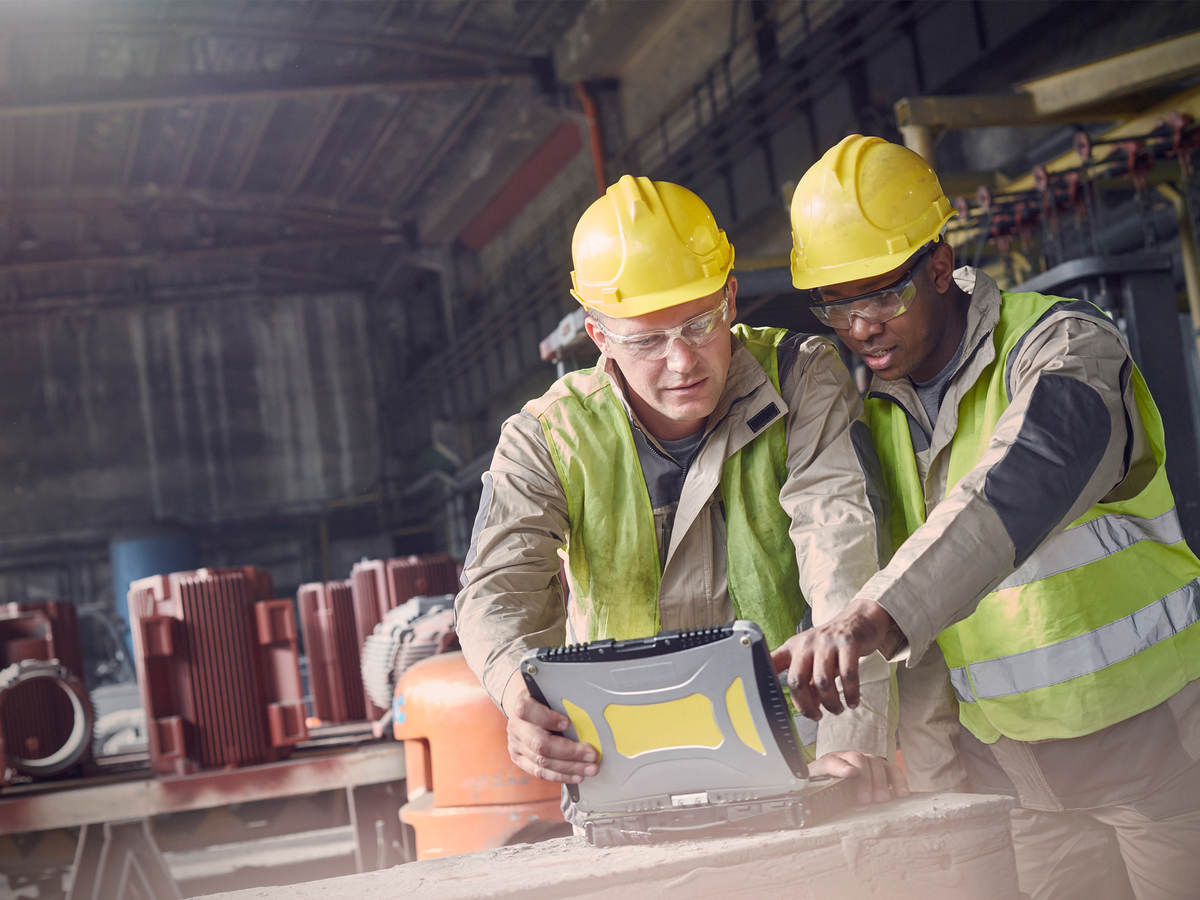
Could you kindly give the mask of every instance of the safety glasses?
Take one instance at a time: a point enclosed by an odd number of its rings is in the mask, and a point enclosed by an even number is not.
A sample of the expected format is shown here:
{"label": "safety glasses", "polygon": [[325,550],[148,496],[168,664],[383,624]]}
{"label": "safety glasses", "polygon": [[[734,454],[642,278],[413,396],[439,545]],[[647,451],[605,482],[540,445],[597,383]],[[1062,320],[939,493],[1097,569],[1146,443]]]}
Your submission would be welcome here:
{"label": "safety glasses", "polygon": [[682,340],[688,347],[697,348],[708,344],[726,331],[721,326],[725,323],[728,310],[728,288],[726,287],[723,301],[713,309],[700,314],[671,329],[640,332],[628,335],[618,334],[611,331],[597,317],[596,324],[613,346],[633,358],[645,360],[656,360],[666,357],[673,339]]}
{"label": "safety glasses", "polygon": [[809,306],[813,314],[820,322],[837,330],[849,330],[856,317],[870,324],[882,324],[904,314],[915,297],[917,289],[913,282],[918,270],[929,257],[934,245],[929,245],[918,253],[916,262],[898,282],[885,288],[864,294],[823,303],[816,301],[820,291],[813,291],[814,302]]}

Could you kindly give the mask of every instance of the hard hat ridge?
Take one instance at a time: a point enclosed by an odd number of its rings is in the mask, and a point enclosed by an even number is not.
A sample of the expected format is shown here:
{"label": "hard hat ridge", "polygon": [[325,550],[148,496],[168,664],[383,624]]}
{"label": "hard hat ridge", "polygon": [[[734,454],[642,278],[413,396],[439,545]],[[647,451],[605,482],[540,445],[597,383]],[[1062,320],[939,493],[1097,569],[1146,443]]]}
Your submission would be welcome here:
{"label": "hard hat ridge", "polygon": [[[635,222],[643,215],[649,213],[651,198],[653,191],[649,196],[642,188],[642,181],[649,182],[647,178],[635,178],[625,175],[614,186],[610,187],[608,193],[612,198],[612,203],[622,205],[626,211],[626,219],[630,222]],[[622,220],[618,215],[618,223]]]}
{"label": "hard hat ridge", "polygon": [[572,295],[586,308],[619,318],[638,316],[714,293],[722,287],[733,264],[734,250],[706,205],[697,195],[682,186],[624,174],[603,196],[592,203],[578,221],[572,240]]}

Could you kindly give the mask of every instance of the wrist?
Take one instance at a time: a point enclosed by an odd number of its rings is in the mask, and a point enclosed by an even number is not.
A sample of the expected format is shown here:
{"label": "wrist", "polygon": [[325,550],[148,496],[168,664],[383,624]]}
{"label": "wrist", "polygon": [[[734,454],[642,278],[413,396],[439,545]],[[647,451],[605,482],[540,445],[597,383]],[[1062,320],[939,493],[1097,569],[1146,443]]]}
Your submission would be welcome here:
{"label": "wrist", "polygon": [[858,612],[869,624],[869,631],[875,638],[876,649],[886,658],[890,658],[907,644],[906,637],[888,611],[876,601],[863,598],[856,603],[859,608]]}

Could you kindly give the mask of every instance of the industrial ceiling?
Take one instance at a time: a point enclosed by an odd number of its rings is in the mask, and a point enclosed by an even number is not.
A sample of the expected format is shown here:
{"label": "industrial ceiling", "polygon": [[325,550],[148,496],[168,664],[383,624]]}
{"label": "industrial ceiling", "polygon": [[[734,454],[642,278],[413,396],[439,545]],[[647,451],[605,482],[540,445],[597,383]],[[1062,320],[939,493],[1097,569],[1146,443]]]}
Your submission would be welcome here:
{"label": "industrial ceiling", "polygon": [[539,111],[520,128],[504,128],[507,153],[526,151],[544,137],[557,102],[549,54],[582,5],[577,2],[478,2],[474,0],[287,0],[191,0],[179,2],[11,3],[0,8],[0,189],[6,198],[0,214],[0,308],[6,314],[152,298],[159,302],[216,289],[379,289],[424,244],[447,241],[468,225],[483,201],[467,190],[491,160],[480,151],[517,107]]}

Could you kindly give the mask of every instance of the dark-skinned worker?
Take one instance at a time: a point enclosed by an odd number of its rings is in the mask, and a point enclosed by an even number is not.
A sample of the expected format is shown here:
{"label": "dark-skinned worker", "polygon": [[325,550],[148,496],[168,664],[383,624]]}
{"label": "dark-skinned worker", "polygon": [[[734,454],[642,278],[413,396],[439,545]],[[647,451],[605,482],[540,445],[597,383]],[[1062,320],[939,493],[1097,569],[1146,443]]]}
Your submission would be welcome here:
{"label": "dark-skinned worker", "polygon": [[[880,139],[851,135],[829,150],[799,181],[792,202],[794,284],[814,291],[812,309],[873,372],[865,406],[892,503],[893,557],[832,620],[790,640],[775,654],[799,709],[813,718],[841,709],[856,702],[858,658],[877,651],[918,668],[948,667],[946,698],[958,701],[960,761],[974,790],[1016,796],[1012,827],[1021,887],[1031,898],[1200,897],[1200,564],[1184,541],[1165,471],[1163,421],[1117,327],[1100,309],[1086,302],[1031,293],[1003,293],[987,273],[955,264],[954,250],[939,237],[952,213],[934,172],[918,154]],[[942,746],[916,748],[928,730],[911,740],[913,752],[952,753],[955,736],[941,731]],[[938,692],[929,689],[924,720],[937,721]],[[911,746],[902,720],[899,741],[906,760]]]}
{"label": "dark-skinned worker", "polygon": [[[738,283],[731,273],[735,251],[702,199],[682,186],[625,175],[584,211],[573,234],[573,296],[587,311],[586,332],[601,353],[596,366],[568,374],[505,422],[484,484],[456,607],[458,635],[466,660],[506,716],[510,757],[523,771],[551,781],[574,783],[598,771],[594,748],[552,733],[568,726],[566,718],[531,698],[517,666],[530,648],[708,627],[745,617],[759,623],[773,648],[795,633],[809,606],[818,622],[832,617],[878,568],[876,521],[864,471],[875,455],[861,417],[861,400],[830,339],[736,324]],[[854,718],[817,729],[815,772],[857,779],[860,803],[908,794],[903,772],[890,761],[894,746],[894,678],[881,655],[863,669],[865,703]]]}

